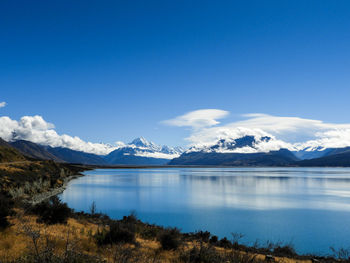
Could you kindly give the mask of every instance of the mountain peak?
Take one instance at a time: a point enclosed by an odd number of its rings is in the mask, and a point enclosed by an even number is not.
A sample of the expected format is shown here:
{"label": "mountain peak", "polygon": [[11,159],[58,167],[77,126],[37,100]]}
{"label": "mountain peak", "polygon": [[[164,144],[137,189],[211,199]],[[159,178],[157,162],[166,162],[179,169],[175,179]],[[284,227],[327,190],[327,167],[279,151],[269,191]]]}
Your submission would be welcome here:
{"label": "mountain peak", "polygon": [[134,145],[138,147],[146,147],[151,145],[152,143],[147,140],[143,137],[141,137],[143,136],[139,137],[135,139],[130,143],[128,144],[133,145]]}
{"label": "mountain peak", "polygon": [[[260,152],[266,152],[266,149],[260,149],[260,144],[265,144],[271,141],[272,139],[271,137],[267,136],[246,135],[238,138],[229,138],[219,139],[216,143],[197,147],[195,145],[186,152],[209,152],[234,153],[232,152],[239,153],[250,153],[262,151]],[[277,148],[272,150],[278,150]]]}

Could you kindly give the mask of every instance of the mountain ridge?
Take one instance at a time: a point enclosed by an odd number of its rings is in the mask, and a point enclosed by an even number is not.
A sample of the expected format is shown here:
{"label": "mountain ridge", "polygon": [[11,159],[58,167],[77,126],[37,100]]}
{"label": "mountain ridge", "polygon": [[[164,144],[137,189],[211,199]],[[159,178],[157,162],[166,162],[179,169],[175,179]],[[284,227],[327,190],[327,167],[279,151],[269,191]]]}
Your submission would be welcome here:
{"label": "mountain ridge", "polygon": [[[242,166],[339,166],[350,167],[350,147],[324,149],[320,148],[310,151],[307,149],[298,154],[307,154],[320,157],[314,158],[300,158],[297,153],[283,148],[275,151],[259,152],[239,152],[243,149],[256,149],[257,143],[269,143],[272,139],[266,136],[257,139],[253,136],[245,136],[240,138],[225,140],[218,140],[216,144],[209,145],[202,148],[191,148],[186,151],[180,148],[171,147],[158,145],[141,137],[135,139],[131,142],[118,148],[107,155],[99,155],[72,150],[68,148],[45,146],[22,140],[11,142],[6,142],[0,138],[0,162],[23,161],[30,159],[51,160],[58,162],[76,163],[94,165],[205,165]],[[164,156],[168,158],[160,158]]]}
{"label": "mountain ridge", "polygon": [[113,151],[107,155],[104,158],[108,164],[117,164],[122,165],[126,164],[145,165],[165,165],[172,159],[179,156],[184,151],[178,147],[171,147],[163,145],[158,145],[150,141],[148,141],[143,137],[138,137],[131,142]]}

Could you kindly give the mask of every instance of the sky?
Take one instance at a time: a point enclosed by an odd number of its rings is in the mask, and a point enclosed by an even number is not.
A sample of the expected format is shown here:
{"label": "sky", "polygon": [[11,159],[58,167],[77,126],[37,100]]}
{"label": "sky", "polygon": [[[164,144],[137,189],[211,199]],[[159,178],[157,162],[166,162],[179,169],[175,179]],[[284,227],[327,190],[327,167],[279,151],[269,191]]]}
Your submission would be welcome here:
{"label": "sky", "polygon": [[[321,129],[323,133],[348,126],[350,105],[350,2],[341,0],[279,1],[117,1],[5,1],[0,2],[0,114],[20,123],[23,116],[30,116],[41,123],[35,116],[41,116],[44,122],[51,123],[45,129],[53,129],[59,134],[78,136],[82,141],[112,143],[119,141],[129,142],[136,137],[143,136],[159,144],[178,145],[187,145],[192,142],[190,138],[202,131],[208,132],[208,127],[231,127],[234,122],[248,127],[247,120],[261,121],[253,127],[263,126],[272,120],[266,116],[280,117],[287,122],[292,119],[319,121],[335,128]],[[214,110],[189,125],[170,121],[190,113],[205,109]],[[291,139],[295,141],[312,138],[306,133],[305,128]],[[274,135],[281,135],[281,129],[276,128]],[[280,125],[282,119],[278,119],[274,127]],[[313,136],[320,131],[316,129]]]}

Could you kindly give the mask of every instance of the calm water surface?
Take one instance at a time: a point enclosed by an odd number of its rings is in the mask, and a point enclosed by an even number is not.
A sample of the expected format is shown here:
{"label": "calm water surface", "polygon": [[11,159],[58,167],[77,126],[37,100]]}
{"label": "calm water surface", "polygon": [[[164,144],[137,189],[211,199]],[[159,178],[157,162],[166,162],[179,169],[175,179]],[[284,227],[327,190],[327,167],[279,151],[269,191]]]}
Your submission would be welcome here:
{"label": "calm water surface", "polygon": [[293,243],[298,253],[316,253],[324,255],[330,253],[329,246],[350,248],[350,169],[344,168],[165,168],[163,169],[102,169],[85,172],[86,176],[71,181],[61,196],[62,200],[74,209],[88,211],[91,204],[95,200],[98,210],[118,219],[134,210],[141,220],[165,226],[177,226],[185,232],[200,230],[207,230],[216,235],[230,238],[232,232],[245,234],[242,243],[251,244],[258,239],[262,244],[268,240],[278,242]]}

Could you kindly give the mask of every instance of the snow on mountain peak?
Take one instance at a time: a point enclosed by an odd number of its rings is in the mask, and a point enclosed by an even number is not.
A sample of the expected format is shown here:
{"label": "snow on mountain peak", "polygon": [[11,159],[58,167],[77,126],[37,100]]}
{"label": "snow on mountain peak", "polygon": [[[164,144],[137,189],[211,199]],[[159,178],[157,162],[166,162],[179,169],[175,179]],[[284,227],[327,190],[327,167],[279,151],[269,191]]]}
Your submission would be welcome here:
{"label": "snow on mountain peak", "polygon": [[129,148],[133,149],[134,155],[138,156],[155,158],[170,159],[175,158],[180,156],[184,151],[181,147],[170,147],[165,145],[161,146],[149,141],[143,137],[139,137],[135,139],[130,143],[120,148],[125,148],[123,149]]}
{"label": "snow on mountain peak", "polygon": [[275,139],[273,136],[246,135],[241,137],[235,138],[230,137],[224,138],[218,140],[214,143],[207,145],[192,146],[187,152],[200,152],[198,151],[206,152],[229,153],[248,153],[267,152],[279,150],[283,148],[290,148],[290,145],[280,140]]}
{"label": "snow on mountain peak", "polygon": [[135,139],[130,143],[128,144],[130,145],[134,145],[138,147],[146,147],[155,143],[150,142],[143,137],[141,137],[143,136],[139,137]]}

